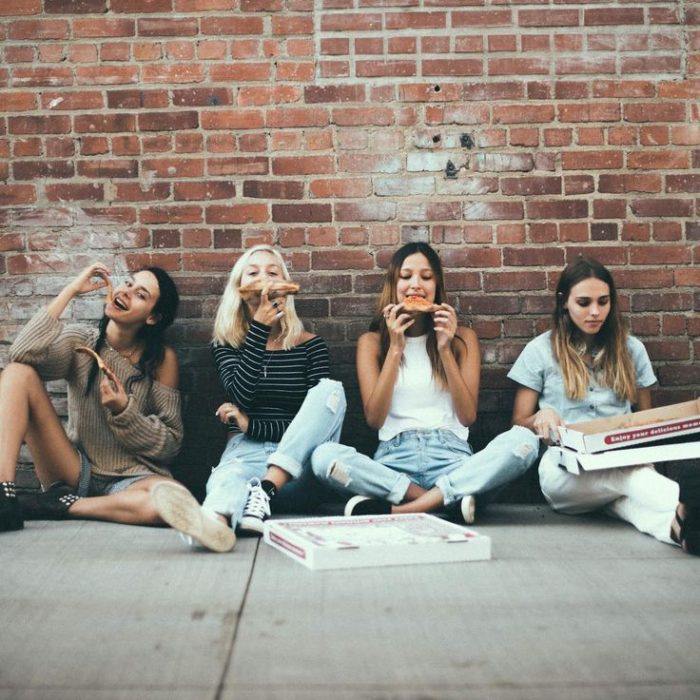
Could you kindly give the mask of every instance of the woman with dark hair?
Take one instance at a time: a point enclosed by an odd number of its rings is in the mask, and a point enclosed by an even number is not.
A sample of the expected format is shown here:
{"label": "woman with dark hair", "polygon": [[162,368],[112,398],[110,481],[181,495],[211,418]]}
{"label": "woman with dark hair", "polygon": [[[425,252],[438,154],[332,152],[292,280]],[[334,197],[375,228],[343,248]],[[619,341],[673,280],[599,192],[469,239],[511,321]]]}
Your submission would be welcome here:
{"label": "woman with dark hair", "polygon": [[[468,441],[469,427],[476,420],[480,378],[480,349],[475,331],[458,325],[455,309],[447,303],[442,266],[437,253],[426,243],[409,243],[395,252],[387,271],[376,314],[369,331],[360,337],[357,350],[357,372],[366,420],[370,427],[378,430],[380,443],[372,459],[347,446],[324,443],[313,452],[312,465],[317,477],[335,489],[351,497],[345,506],[345,515],[431,511],[453,504],[463,522],[474,522],[475,495],[490,492],[525,472],[537,457],[538,442],[531,431],[517,427],[495,438],[483,451],[474,454]],[[415,296],[429,312],[408,310]]]}
{"label": "woman with dark hair", "polygon": [[[131,524],[156,524],[162,522],[151,504],[149,491],[159,480],[172,480],[167,465],[179,451],[183,434],[178,387],[178,362],[174,351],[164,344],[164,332],[174,320],[179,300],[175,284],[166,272],[153,266],[136,272],[108,295],[103,317],[97,327],[63,323],[59,318],[74,297],[111,286],[108,268],[99,262],[86,267],[47,307],[39,311],[21,331],[10,349],[10,363],[0,374],[0,531],[21,529],[25,519],[91,518]],[[15,484],[16,464],[22,442],[27,442],[43,492],[17,494]],[[65,379],[68,387],[68,426],[64,429],[44,387],[45,380]],[[88,348],[94,355],[76,349]]]}
{"label": "woman with dark hair", "polygon": [[[651,388],[657,381],[643,343],[627,333],[620,311],[615,283],[609,271],[596,260],[581,256],[563,270],[557,286],[551,329],[532,340],[523,350],[508,376],[518,384],[513,413],[513,423],[530,428],[547,444],[558,443],[558,425],[630,413],[634,404],[639,411],[651,408]],[[686,551],[700,552],[700,479],[689,472],[681,483],[679,504],[679,484],[658,473],[650,464],[589,472],[574,475],[559,466],[556,451],[547,450],[539,464],[540,483],[544,496],[555,510],[570,514],[586,513],[599,509],[633,524],[636,528],[664,542],[681,544]]]}

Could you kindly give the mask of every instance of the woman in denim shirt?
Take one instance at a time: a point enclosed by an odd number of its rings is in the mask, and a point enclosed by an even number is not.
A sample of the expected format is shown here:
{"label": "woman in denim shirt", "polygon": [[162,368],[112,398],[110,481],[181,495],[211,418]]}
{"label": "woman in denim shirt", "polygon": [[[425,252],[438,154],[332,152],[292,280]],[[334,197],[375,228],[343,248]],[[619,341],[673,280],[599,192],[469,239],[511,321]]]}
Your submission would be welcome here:
{"label": "woman in denim shirt", "polygon": [[[650,388],[657,382],[644,346],[638,339],[628,335],[621,317],[614,281],[609,271],[597,261],[582,256],[565,268],[558,283],[551,330],[535,338],[525,347],[508,376],[518,384],[513,413],[513,423],[530,428],[547,444],[558,442],[558,425],[630,413],[634,404],[639,411],[651,408]],[[700,525],[693,514],[700,504],[700,486],[690,473],[682,478],[680,496],[678,483],[661,475],[650,464],[573,474],[559,466],[556,451],[547,450],[540,461],[539,470],[540,483],[544,496],[555,510],[572,515],[603,508],[611,515],[632,523],[636,528],[664,542],[681,544],[686,551],[696,552]]]}
{"label": "woman in denim shirt", "polygon": [[[380,443],[373,460],[350,447],[334,444],[321,445],[312,454],[312,467],[317,477],[349,498],[344,514],[425,512],[453,504],[454,515],[468,523],[474,520],[475,496],[496,489],[526,471],[536,459],[539,444],[534,433],[517,426],[493,440],[484,450],[474,455],[468,441],[470,425],[476,420],[480,378],[480,355],[478,339],[473,330],[459,326],[455,309],[447,303],[441,262],[436,252],[426,243],[410,243],[397,250],[389,264],[376,314],[369,331],[360,337],[357,350],[357,371],[366,420],[379,434]],[[437,305],[432,313],[406,311],[404,301],[414,295]]]}

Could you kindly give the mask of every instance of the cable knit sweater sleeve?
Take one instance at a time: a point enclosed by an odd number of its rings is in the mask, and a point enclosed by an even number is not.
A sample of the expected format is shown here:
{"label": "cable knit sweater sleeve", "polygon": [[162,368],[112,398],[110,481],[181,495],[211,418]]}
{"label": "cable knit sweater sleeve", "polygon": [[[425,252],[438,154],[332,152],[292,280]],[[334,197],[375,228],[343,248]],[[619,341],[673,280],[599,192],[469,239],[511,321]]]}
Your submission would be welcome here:
{"label": "cable knit sweater sleeve", "polygon": [[129,395],[129,401],[125,409],[117,415],[107,414],[107,422],[116,438],[132,454],[160,461],[166,461],[176,456],[180,449],[183,437],[183,426],[181,417],[180,392],[157,382],[152,382],[149,400],[152,405],[150,414],[142,413],[133,395]]}
{"label": "cable knit sweater sleeve", "polygon": [[44,380],[52,380],[66,378],[75,359],[74,348],[92,341],[96,332],[88,326],[76,325],[67,325],[49,315],[46,309],[42,309],[23,327],[10,349],[10,361],[32,365]]}

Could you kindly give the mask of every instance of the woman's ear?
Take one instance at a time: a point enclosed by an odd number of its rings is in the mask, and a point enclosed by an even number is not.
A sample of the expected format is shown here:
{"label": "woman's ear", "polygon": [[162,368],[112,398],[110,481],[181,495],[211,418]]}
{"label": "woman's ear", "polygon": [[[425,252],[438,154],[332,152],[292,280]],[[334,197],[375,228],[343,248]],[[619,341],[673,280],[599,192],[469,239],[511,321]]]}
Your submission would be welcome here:
{"label": "woman's ear", "polygon": [[162,315],[159,313],[151,313],[146,320],[146,325],[150,325],[153,326],[157,324],[162,318]]}

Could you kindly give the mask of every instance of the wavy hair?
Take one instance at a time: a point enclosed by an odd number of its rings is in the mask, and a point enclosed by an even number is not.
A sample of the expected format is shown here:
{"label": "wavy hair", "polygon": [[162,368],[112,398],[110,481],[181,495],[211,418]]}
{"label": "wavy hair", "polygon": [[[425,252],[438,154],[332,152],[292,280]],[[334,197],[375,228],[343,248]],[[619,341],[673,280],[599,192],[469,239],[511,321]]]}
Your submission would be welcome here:
{"label": "wavy hair", "polygon": [[[157,317],[156,323],[152,325],[144,323],[137,333],[136,339],[144,343],[144,349],[136,366],[139,371],[138,375],[130,377],[125,388],[127,392],[132,384],[147,377],[153,381],[157,369],[163,362],[165,354],[165,332],[175,319],[179,303],[179,295],[174,281],[166,271],[159,267],[145,267],[138,271],[147,271],[154,275],[158,283],[159,295],[151,313]],[[99,331],[94,350],[98,354],[105,343],[107,326],[110,320],[108,316],[103,315],[98,324]],[[98,371],[97,363],[92,363],[86,388],[86,395],[89,393],[96,379]]]}
{"label": "wavy hair", "polygon": [[565,391],[568,398],[575,400],[584,398],[588,390],[590,369],[582,359],[581,344],[583,340],[580,331],[572,321],[565,307],[573,287],[586,279],[595,278],[608,285],[610,297],[610,310],[606,319],[596,336],[597,349],[593,359],[593,368],[600,383],[610,389],[619,397],[635,403],[637,394],[636,374],[627,345],[628,332],[620,312],[616,287],[612,275],[606,267],[593,258],[580,256],[563,270],[557,285],[552,322],[551,342],[554,355],[562,371]]}
{"label": "wavy hair", "polygon": [[[238,291],[245,268],[249,263],[252,256],[258,252],[268,252],[275,257],[285,280],[291,280],[287,267],[280,253],[273,247],[262,244],[253,247],[244,253],[235,263],[229,275],[226,286],[216,313],[212,341],[218,345],[227,344],[235,348],[240,347],[245,340],[252,318],[247,304],[241,297]],[[304,331],[304,327],[296,312],[293,296],[289,295],[285,303],[285,313],[280,321],[284,349],[290,349],[298,343]]]}

